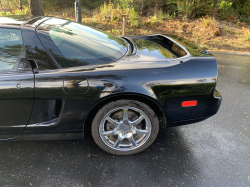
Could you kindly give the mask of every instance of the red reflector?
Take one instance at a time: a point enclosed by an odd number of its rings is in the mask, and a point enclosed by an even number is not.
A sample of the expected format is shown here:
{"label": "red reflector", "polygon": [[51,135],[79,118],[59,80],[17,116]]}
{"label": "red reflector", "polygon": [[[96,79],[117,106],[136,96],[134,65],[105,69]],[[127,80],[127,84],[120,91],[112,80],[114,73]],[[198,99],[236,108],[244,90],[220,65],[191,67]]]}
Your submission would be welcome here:
{"label": "red reflector", "polygon": [[186,101],[182,102],[182,107],[196,106],[197,105],[197,101]]}

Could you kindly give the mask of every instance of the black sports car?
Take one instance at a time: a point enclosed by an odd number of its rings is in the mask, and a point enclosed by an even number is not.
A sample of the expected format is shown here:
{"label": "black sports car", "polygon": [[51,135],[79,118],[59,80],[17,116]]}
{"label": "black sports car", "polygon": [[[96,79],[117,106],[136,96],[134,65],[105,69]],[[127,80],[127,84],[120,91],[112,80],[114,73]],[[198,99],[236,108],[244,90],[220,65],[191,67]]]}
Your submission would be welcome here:
{"label": "black sports car", "polygon": [[198,122],[208,118],[217,113],[221,103],[221,96],[215,88],[218,72],[216,59],[206,51],[202,50],[191,42],[173,35],[161,35],[117,37],[72,21],[51,17],[37,17],[29,20],[17,17],[0,17],[0,140],[9,140],[18,138],[20,134],[34,134],[83,133],[86,126],[91,126],[92,136],[97,145],[107,152],[118,155],[126,155],[138,153],[150,146],[157,136],[160,124],[170,127]]}

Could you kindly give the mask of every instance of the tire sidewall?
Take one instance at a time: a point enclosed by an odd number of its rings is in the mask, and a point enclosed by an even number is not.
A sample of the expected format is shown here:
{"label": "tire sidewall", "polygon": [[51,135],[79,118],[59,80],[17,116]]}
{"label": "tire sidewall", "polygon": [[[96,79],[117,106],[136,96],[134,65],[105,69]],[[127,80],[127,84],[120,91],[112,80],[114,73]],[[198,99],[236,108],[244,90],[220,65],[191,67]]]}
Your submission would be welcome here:
{"label": "tire sidewall", "polygon": [[[150,146],[154,141],[156,138],[158,134],[159,128],[159,122],[157,117],[153,110],[150,107],[143,103],[138,101],[130,100],[118,100],[110,103],[102,107],[97,113],[92,123],[92,135],[94,140],[99,147],[105,151],[112,154],[117,155],[129,155],[138,153],[144,150]],[[108,112],[112,110],[121,107],[123,107],[126,106],[137,108],[143,111],[149,118],[151,122],[151,133],[149,137],[145,143],[139,147],[135,149],[127,151],[121,151],[113,149],[107,146],[103,141],[100,136],[99,131],[99,126],[103,118]]]}

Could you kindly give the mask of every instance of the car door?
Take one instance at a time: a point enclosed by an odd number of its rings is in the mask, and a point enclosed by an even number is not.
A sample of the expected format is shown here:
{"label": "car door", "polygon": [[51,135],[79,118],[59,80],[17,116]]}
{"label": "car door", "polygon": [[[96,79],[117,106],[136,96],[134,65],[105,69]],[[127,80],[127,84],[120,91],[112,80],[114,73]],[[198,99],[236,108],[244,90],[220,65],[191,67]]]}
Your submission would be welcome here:
{"label": "car door", "polygon": [[28,122],[31,114],[34,101],[33,97],[34,91],[34,75],[30,63],[26,59],[24,47],[22,39],[21,31],[17,29],[0,28],[0,139],[7,139],[16,137],[18,134],[22,133]]}

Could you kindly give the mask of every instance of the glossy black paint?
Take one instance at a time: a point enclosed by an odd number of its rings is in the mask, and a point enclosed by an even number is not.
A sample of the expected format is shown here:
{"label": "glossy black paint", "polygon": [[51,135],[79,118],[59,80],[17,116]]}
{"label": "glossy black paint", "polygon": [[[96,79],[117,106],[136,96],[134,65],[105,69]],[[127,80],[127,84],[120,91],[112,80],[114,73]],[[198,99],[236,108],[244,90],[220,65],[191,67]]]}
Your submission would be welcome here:
{"label": "glossy black paint", "polygon": [[[7,133],[11,133],[11,138],[18,135],[23,131],[28,122],[33,106],[34,98],[33,100],[34,86],[34,75],[32,71],[10,71],[6,72],[0,71],[0,109],[1,113],[0,118],[1,123],[0,124],[0,139]],[[18,83],[21,87],[19,90],[17,87]]]}
{"label": "glossy black paint", "polygon": [[[89,116],[93,116],[96,109],[107,101],[113,98],[117,99],[129,96],[135,96],[158,107],[167,122],[167,126],[175,126],[179,124],[186,124],[207,118],[215,114],[220,106],[221,100],[221,96],[215,96],[214,92],[216,85],[218,72],[216,59],[210,54],[205,51],[200,52],[186,44],[186,48],[179,46],[185,51],[186,55],[178,58],[171,50],[172,40],[166,36],[162,35],[158,35],[139,37],[127,37],[137,51],[118,60],[107,64],[93,65],[60,69],[48,51],[43,45],[39,39],[36,32],[37,26],[50,17],[40,17],[19,25],[22,31],[23,39],[26,51],[26,57],[32,65],[34,74],[31,72],[23,72],[24,76],[14,75],[10,81],[6,81],[7,79],[3,78],[4,84],[0,82],[0,87],[1,101],[6,102],[6,99],[13,99],[3,94],[12,93],[15,100],[21,99],[25,99],[28,106],[23,112],[30,113],[30,119],[21,123],[27,124],[26,128],[19,128],[13,127],[8,129],[4,129],[5,134],[16,128],[19,133],[24,129],[24,133],[47,133],[70,132],[81,132],[84,125],[90,125],[91,120]],[[197,100],[199,105],[193,107],[181,107],[182,101]],[[13,88],[18,81],[25,81],[27,86],[19,90]],[[22,103],[18,105],[14,101],[10,107],[21,107]],[[10,125],[21,125],[19,120],[13,121]],[[0,124],[7,120],[3,119]],[[19,95],[22,92],[25,96]],[[34,100],[34,106],[32,110],[33,102]]]}

